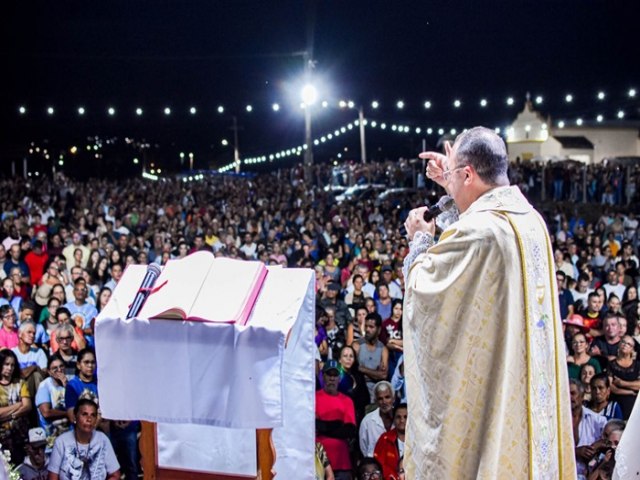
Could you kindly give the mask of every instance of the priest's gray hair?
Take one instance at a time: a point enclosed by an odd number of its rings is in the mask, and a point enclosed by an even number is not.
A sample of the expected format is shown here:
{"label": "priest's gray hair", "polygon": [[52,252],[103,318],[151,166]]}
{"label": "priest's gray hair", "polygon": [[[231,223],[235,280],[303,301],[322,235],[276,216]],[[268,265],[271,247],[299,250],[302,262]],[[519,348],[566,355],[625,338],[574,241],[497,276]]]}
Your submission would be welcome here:
{"label": "priest's gray hair", "polygon": [[455,154],[457,158],[457,166],[468,165],[472,166],[482,180],[489,185],[499,185],[508,184],[508,178],[507,174],[508,164],[508,157],[505,143],[494,131],[483,127],[475,127],[460,134],[456,139],[455,144]]}

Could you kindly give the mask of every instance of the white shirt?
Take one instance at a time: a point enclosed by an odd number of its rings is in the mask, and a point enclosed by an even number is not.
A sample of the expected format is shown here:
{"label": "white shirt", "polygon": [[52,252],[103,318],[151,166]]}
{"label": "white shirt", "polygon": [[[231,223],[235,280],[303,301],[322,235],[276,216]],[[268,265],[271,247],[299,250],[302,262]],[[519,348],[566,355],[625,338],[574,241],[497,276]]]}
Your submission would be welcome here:
{"label": "white shirt", "polygon": [[375,446],[381,435],[386,432],[385,426],[380,414],[380,409],[377,408],[364,417],[360,426],[359,433],[359,441],[362,454],[366,457],[373,457]]}

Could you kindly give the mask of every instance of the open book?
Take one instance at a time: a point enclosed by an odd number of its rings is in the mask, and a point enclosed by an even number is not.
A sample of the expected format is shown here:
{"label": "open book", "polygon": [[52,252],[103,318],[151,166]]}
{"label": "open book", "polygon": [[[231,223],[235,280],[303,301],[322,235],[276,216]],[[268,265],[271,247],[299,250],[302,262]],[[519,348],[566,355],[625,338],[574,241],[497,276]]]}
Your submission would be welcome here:
{"label": "open book", "polygon": [[262,262],[235,260],[221,257],[217,258],[209,251],[199,251],[178,260],[169,260],[155,283],[155,290],[148,297],[137,316],[146,319],[158,318],[246,324],[267,273],[267,267]]}

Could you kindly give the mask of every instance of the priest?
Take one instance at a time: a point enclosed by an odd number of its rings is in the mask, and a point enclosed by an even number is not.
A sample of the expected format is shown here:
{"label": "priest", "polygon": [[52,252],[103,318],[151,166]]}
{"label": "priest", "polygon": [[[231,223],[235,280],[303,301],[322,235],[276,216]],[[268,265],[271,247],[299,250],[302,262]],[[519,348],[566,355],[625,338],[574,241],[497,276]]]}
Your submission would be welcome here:
{"label": "priest", "polygon": [[428,151],[420,155],[428,160],[427,177],[441,185],[454,200],[460,217],[451,220],[435,243],[435,220],[425,221],[426,206],[412,210],[405,223],[411,249],[405,260],[404,356],[408,406],[405,461],[407,479],[524,478],[576,478],[576,471],[566,363],[551,247],[545,223],[516,186],[509,186],[507,152],[503,140],[490,129],[477,127],[460,134],[453,145],[445,144],[446,155]]}

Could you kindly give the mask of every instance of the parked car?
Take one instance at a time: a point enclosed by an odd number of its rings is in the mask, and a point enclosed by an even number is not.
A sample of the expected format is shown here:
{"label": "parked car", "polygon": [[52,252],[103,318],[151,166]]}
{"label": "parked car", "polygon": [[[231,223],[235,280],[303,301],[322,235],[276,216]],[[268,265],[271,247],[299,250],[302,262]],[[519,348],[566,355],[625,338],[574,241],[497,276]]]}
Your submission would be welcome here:
{"label": "parked car", "polygon": [[340,204],[346,201],[361,201],[376,198],[377,194],[378,194],[387,188],[385,184],[357,184],[348,188],[341,194],[336,196],[336,202]]}

